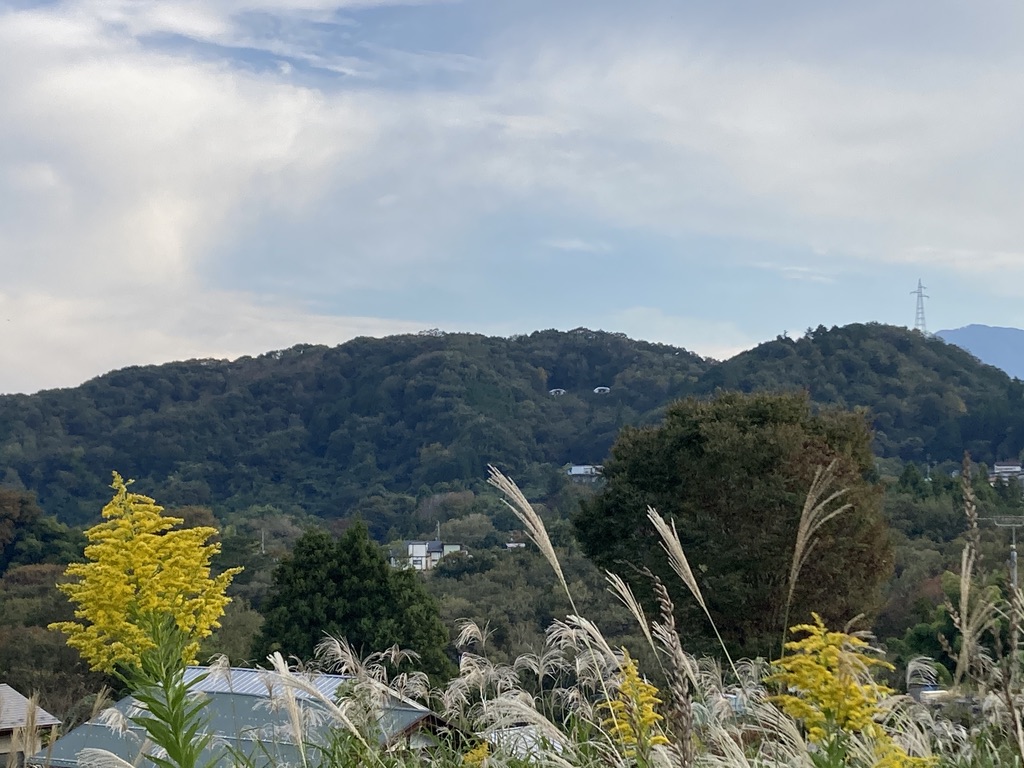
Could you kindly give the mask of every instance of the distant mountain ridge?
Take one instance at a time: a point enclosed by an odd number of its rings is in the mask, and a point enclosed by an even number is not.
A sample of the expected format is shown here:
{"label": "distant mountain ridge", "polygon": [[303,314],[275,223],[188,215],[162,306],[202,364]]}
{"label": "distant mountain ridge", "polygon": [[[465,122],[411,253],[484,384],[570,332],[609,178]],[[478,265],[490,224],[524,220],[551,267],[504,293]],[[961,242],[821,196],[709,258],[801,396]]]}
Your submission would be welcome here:
{"label": "distant mountain ridge", "polygon": [[955,345],[902,328],[872,323],[811,330],[799,341],[782,336],[718,364],[676,347],[631,340],[623,335],[590,330],[544,331],[508,338],[438,333],[359,339],[334,347],[304,345],[235,361],[197,360],[117,370],[75,388],[0,397],[0,483],[35,490],[44,509],[70,524],[92,521],[106,496],[111,469],[138,480],[140,488],[169,506],[196,504],[231,512],[265,504],[333,519],[362,515],[379,539],[394,526],[399,530],[420,496],[481,486],[489,462],[498,465],[542,498],[565,486],[564,464],[601,464],[621,427],[655,423],[669,402],[688,395],[709,396],[718,390],[804,390],[816,403],[871,410],[877,455],[917,461],[959,461],[965,449],[984,463],[1018,456],[1024,448],[1024,386]]}
{"label": "distant mountain ridge", "polygon": [[938,331],[937,336],[970,352],[985,363],[998,367],[1012,377],[1024,380],[1024,330],[1010,327],[996,327],[979,324],[973,324],[957,329]]}

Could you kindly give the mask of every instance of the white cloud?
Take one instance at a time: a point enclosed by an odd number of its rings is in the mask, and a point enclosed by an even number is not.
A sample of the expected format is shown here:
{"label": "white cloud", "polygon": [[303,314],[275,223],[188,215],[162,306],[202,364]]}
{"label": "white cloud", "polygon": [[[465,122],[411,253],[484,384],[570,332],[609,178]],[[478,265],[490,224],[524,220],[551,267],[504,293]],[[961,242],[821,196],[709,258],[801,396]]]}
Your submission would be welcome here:
{"label": "white cloud", "polygon": [[[373,65],[349,52],[327,49],[303,25],[310,19],[338,21],[335,11],[399,2],[304,0],[194,1],[86,0],[0,14],[0,104],[0,261],[6,305],[18,319],[0,344],[2,361],[20,360],[25,381],[49,385],[114,363],[106,339],[138,361],[176,356],[257,352],[257,343],[278,346],[275,327],[282,323],[298,342],[322,333],[343,338],[353,324],[303,312],[292,277],[306,295],[329,286],[370,287],[413,281],[457,265],[456,245],[478,222],[516,206],[543,212],[586,224],[668,240],[703,234],[814,249],[822,263],[771,263],[792,280],[828,280],[841,260],[920,263],[983,277],[991,270],[1024,274],[1020,135],[1024,104],[1006,96],[1020,91],[1024,78],[1014,60],[963,61],[893,56],[875,61],[800,60],[784,50],[708,49],[681,32],[621,35],[615,28],[579,37],[559,28],[494,42],[485,61],[453,51],[388,51],[368,39],[364,50],[398,69],[475,73],[455,87],[384,88]],[[731,325],[675,316],[663,309],[639,306],[601,324],[723,358],[754,342]],[[165,32],[228,47],[250,46],[293,60],[360,75],[354,84],[304,86],[290,65],[258,71],[225,58],[149,46],[146,38]],[[270,266],[266,296],[224,299],[225,271],[247,278]],[[544,240],[545,248],[578,253],[626,253],[617,244],[569,235]],[[305,238],[257,262],[247,243],[288,227]],[[242,17],[251,10],[289,21],[280,37],[255,36]],[[225,327],[253,341],[233,346],[217,335]],[[701,252],[675,247],[673,257],[701,265]],[[236,323],[208,309],[222,304],[240,313]],[[171,307],[193,323],[156,321]],[[1024,280],[1005,280],[998,289],[1024,293]]]}
{"label": "white cloud", "polygon": [[782,264],[771,262],[757,262],[750,265],[756,268],[780,274],[784,279],[796,281],[823,284],[832,284],[836,282],[835,277],[820,269],[804,266],[788,264]]}
{"label": "white cloud", "polygon": [[678,346],[706,357],[722,360],[729,358],[760,343],[761,339],[754,339],[743,333],[734,323],[709,321],[704,319],[671,314],[659,308],[638,306],[616,312],[612,316],[610,327],[633,338]]}
{"label": "white cloud", "polygon": [[305,343],[336,345],[357,336],[378,336],[419,331],[427,324],[368,317],[327,316],[310,310],[242,294],[223,292],[206,292],[201,296],[153,291],[140,291],[110,298],[78,297],[42,293],[0,294],[0,328],[4,341],[0,345],[0,393],[33,392],[43,388],[74,386],[91,376],[120,367],[195,358],[236,358]]}
{"label": "white cloud", "polygon": [[545,247],[550,249],[571,252],[578,252],[595,254],[602,253],[607,253],[611,251],[611,247],[608,243],[598,240],[594,240],[572,237],[565,238],[553,238],[544,240],[541,244]]}
{"label": "white cloud", "polygon": [[[63,283],[78,289],[91,285],[188,283],[206,254],[226,233],[241,209],[275,209],[286,214],[321,194],[327,173],[347,171],[346,161],[374,132],[374,117],[344,97],[327,102],[318,92],[223,68],[146,52],[85,21],[48,20],[39,12],[9,15],[0,24],[0,46],[5,52],[5,66],[0,73],[0,95],[13,118],[0,125],[0,162],[9,170],[0,180],[0,199],[9,215],[0,214],[0,264],[25,285]],[[47,35],[51,26],[75,25],[74,33]],[[30,264],[22,256],[27,251],[46,255]]]}

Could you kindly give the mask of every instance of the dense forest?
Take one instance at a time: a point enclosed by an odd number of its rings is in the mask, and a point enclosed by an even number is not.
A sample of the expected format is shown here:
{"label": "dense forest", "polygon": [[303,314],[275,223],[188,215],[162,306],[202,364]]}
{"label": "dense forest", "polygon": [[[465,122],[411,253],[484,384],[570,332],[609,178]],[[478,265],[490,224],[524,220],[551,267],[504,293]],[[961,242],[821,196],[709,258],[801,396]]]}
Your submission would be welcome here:
{"label": "dense forest", "polygon": [[[654,420],[665,403],[689,393],[710,363],[682,349],[633,341],[620,335],[581,330],[568,333],[550,331],[507,339],[464,334],[403,336],[356,340],[334,348],[306,346],[235,361],[202,360],[119,370],[73,389],[0,397],[0,477],[4,484],[32,489],[45,509],[67,523],[81,523],[94,519],[112,468],[134,478],[167,504],[200,504],[234,511],[265,503],[326,518],[345,517],[361,511],[378,538],[407,514],[403,499],[379,500],[389,494],[417,494],[421,488],[460,488],[483,477],[488,463],[501,464],[523,482],[547,484],[565,462],[600,463],[622,425]],[[563,396],[549,395],[551,389],[565,389]]]}
{"label": "dense forest", "polygon": [[478,487],[490,462],[543,493],[557,487],[563,464],[600,464],[622,426],[656,422],[667,403],[684,396],[724,390],[807,390],[815,403],[871,409],[877,455],[924,462],[958,462],[965,449],[984,463],[1017,455],[1024,447],[1024,386],[952,345],[900,328],[874,325],[812,330],[798,341],[781,337],[717,365],[685,350],[582,329],[569,332],[546,331],[510,338],[435,333],[353,341],[336,347],[304,346],[235,361],[201,360],[118,370],[71,389],[0,397],[0,483],[33,491],[44,509],[70,525],[94,521],[112,469],[141,482],[168,505],[209,505],[226,512],[267,504],[328,519],[363,515],[378,539],[393,528],[403,535],[414,533],[404,523],[415,505],[410,499],[426,493]]}
{"label": "dense forest", "polygon": [[[340,536],[359,518],[377,543],[399,547],[402,539],[440,536],[464,544],[469,554],[448,557],[425,582],[450,632],[463,617],[489,627],[492,653],[508,659],[538,646],[548,623],[569,610],[541,556],[531,548],[506,548],[523,540],[518,523],[485,482],[487,464],[496,464],[518,481],[547,523],[580,607],[617,643],[629,645],[636,626],[606,593],[602,573],[580,550],[570,520],[595,487],[570,483],[566,463],[602,464],[623,427],[660,423],[670,403],[686,396],[706,398],[722,391],[805,391],[814,405],[864,410],[874,429],[875,479],[885,487],[885,515],[895,552],[895,568],[873,612],[875,627],[897,658],[924,652],[942,656],[936,638],[949,588],[945,574],[956,567],[963,527],[956,473],[966,449],[979,464],[1018,457],[1024,447],[1024,385],[952,345],[904,329],[870,324],[809,331],[799,341],[781,337],[719,364],[678,348],[596,331],[544,332],[510,338],[435,333],[353,341],[336,347],[304,346],[235,361],[201,360],[119,370],[70,389],[0,397],[0,642],[0,674],[13,683],[42,691],[51,708],[74,717],[97,684],[44,625],[67,617],[69,607],[52,586],[62,563],[81,555],[81,527],[94,523],[109,494],[110,472],[116,469],[189,524],[211,525],[220,530],[218,567],[242,566],[223,627],[204,650],[250,660],[277,565],[313,525]],[[976,467],[975,484],[982,515],[1021,514],[1020,493],[988,483],[984,467]],[[1001,530],[984,531],[986,551],[995,570],[1006,550]]]}

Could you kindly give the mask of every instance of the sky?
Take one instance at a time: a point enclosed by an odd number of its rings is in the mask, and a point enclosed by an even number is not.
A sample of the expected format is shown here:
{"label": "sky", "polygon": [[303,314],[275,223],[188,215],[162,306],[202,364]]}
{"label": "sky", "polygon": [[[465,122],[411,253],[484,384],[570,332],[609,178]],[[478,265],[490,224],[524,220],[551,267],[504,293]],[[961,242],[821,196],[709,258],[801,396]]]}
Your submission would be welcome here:
{"label": "sky", "polygon": [[0,393],[73,386],[115,368],[184,359],[252,355],[301,343],[339,344],[353,337],[440,329],[501,335],[586,326],[676,345],[720,360],[783,333],[859,321],[913,326],[917,280],[927,285],[929,330],[979,323],[1024,327],[1024,11],[1017,2],[685,2],[681,0],[91,0],[44,2],[0,1]]}

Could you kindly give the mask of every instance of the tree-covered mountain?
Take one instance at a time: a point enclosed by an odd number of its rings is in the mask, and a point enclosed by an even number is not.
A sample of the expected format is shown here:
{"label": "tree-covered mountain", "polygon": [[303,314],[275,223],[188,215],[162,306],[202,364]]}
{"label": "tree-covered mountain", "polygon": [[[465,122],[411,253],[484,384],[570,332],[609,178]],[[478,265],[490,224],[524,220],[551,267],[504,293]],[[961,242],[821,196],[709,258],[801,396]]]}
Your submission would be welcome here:
{"label": "tree-covered mountain", "polygon": [[600,463],[622,425],[654,420],[665,403],[691,392],[710,362],[675,347],[630,340],[623,335],[579,330],[568,332],[547,331],[509,338],[432,333],[375,339],[361,338],[336,347],[304,346],[235,361],[200,360],[118,370],[71,389],[0,397],[0,483],[35,490],[44,509],[70,524],[95,519],[113,469],[133,478],[168,506],[201,504],[227,511],[268,504],[330,518],[363,512],[379,538],[403,512],[394,494],[416,495],[423,488],[443,490],[482,480],[488,463],[500,464],[523,482],[547,487],[567,462]]}
{"label": "tree-covered mountain", "polygon": [[717,365],[679,348],[631,340],[622,335],[580,329],[569,332],[546,331],[509,338],[435,333],[355,340],[336,347],[303,346],[234,361],[200,360],[118,370],[71,389],[0,397],[0,483],[35,491],[43,509],[70,524],[94,520],[106,495],[111,469],[133,478],[168,506],[209,505],[226,514],[261,504],[329,519],[363,515],[379,540],[390,531],[402,534],[419,495],[479,486],[489,462],[497,464],[542,498],[559,489],[565,463],[601,463],[622,425],[656,422],[667,403],[689,394],[708,395],[718,390],[807,390],[814,402],[871,409],[878,455],[918,461],[957,461],[965,449],[984,462],[1018,455],[1024,447],[1024,386],[951,344],[900,328],[871,324],[812,330],[799,340],[781,337]]}
{"label": "tree-covered mountain", "polygon": [[961,328],[936,332],[937,336],[968,351],[984,362],[999,368],[1014,378],[1024,379],[1024,330],[1012,328],[973,324]]}
{"label": "tree-covered mountain", "polygon": [[878,455],[922,462],[957,461],[967,449],[977,461],[988,462],[1018,456],[1024,447],[1024,386],[996,368],[982,363],[962,348],[903,328],[873,324],[854,324],[839,328],[809,330],[799,341],[782,336],[710,368],[697,385],[698,394],[710,394],[716,390],[765,391],[804,389],[815,402],[849,408],[868,407],[875,430],[875,450]]}

